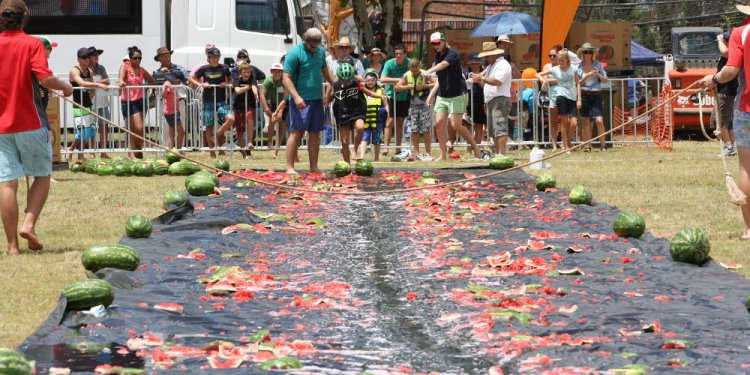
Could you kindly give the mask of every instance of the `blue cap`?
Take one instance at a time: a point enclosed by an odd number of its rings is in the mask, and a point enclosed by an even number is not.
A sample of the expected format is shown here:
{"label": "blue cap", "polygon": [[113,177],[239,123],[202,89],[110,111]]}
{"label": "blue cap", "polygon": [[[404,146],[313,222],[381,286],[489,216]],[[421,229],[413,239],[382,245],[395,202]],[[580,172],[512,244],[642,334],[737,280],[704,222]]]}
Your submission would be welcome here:
{"label": "blue cap", "polygon": [[730,33],[728,32],[723,32],[722,35],[724,40],[728,42],[730,38]]}
{"label": "blue cap", "polygon": [[467,62],[467,64],[477,63],[481,64],[482,62],[482,60],[478,57],[478,53],[471,53]]}

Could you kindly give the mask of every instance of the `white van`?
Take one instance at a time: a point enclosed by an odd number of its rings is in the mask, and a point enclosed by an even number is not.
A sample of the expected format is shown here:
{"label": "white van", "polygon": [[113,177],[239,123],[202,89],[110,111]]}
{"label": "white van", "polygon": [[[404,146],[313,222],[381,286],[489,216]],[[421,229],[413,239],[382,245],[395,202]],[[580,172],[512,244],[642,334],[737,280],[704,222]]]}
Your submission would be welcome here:
{"label": "white van", "polygon": [[32,35],[45,35],[59,44],[51,55],[50,66],[54,73],[65,77],[76,62],[76,52],[79,48],[93,46],[104,51],[99,62],[106,67],[111,76],[116,74],[129,46],[138,46],[143,52],[144,59],[143,64],[149,71],[158,67],[153,58],[158,47],[166,46],[174,51],[173,62],[191,69],[205,59],[204,46],[208,43],[213,43],[221,50],[224,58],[235,58],[238,50],[244,48],[248,50],[254,65],[265,71],[294,45],[300,41],[300,35],[304,30],[302,3],[306,8],[304,13],[312,15],[309,2],[305,0],[71,0],[62,2],[58,0],[26,0],[30,10],[30,20],[24,31]]}

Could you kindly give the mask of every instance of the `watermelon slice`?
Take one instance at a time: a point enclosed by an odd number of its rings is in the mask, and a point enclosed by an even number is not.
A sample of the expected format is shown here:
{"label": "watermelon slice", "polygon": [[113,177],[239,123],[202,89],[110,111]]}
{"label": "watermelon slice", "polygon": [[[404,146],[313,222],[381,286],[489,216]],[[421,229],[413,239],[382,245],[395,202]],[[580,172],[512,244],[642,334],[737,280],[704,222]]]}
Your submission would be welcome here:
{"label": "watermelon slice", "polygon": [[154,306],[154,309],[172,312],[179,312],[183,311],[184,307],[178,304],[174,303],[161,303]]}
{"label": "watermelon slice", "polygon": [[225,369],[232,368],[238,368],[242,364],[243,360],[242,358],[233,358],[223,361],[217,357],[213,356],[209,356],[207,359],[211,368],[221,368]]}

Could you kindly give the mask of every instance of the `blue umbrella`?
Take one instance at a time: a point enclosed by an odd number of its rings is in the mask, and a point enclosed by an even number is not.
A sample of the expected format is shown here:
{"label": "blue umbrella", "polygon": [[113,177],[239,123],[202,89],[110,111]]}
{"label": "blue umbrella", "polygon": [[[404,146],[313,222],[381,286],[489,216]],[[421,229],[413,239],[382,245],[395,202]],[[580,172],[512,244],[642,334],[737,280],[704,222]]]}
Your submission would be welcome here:
{"label": "blue umbrella", "polygon": [[527,34],[541,31],[541,25],[539,21],[532,16],[525,13],[508,11],[496,14],[487,18],[472,31],[469,37],[480,37],[504,35]]}

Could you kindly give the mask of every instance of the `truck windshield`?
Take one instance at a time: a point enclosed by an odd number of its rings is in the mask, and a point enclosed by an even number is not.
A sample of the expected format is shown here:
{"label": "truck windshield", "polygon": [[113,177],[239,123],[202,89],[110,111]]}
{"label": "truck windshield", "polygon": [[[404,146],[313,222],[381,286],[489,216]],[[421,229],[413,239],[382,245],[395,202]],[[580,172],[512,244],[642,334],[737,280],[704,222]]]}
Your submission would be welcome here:
{"label": "truck windshield", "polygon": [[678,54],[683,56],[687,55],[692,56],[698,55],[716,58],[720,53],[717,45],[715,33],[690,33],[681,35],[678,44],[679,52]]}
{"label": "truck windshield", "polygon": [[289,18],[286,0],[237,0],[236,15],[236,27],[240,30],[273,34],[287,34],[289,29]]}

